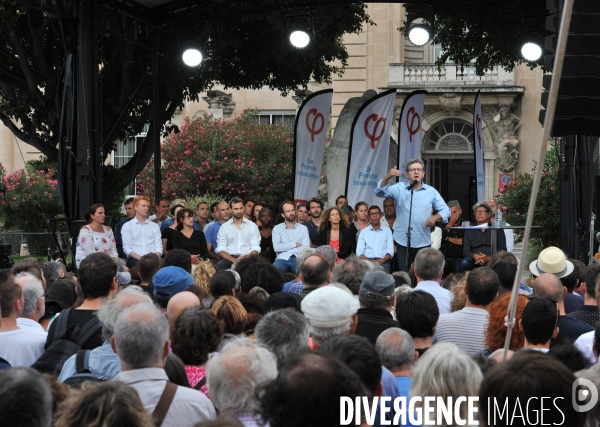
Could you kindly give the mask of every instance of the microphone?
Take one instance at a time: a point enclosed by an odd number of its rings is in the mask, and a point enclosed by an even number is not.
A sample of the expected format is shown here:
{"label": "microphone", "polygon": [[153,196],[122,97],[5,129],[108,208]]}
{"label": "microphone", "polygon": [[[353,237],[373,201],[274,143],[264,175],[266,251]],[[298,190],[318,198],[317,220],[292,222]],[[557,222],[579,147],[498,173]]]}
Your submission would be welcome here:
{"label": "microphone", "polygon": [[418,182],[419,181],[415,180],[410,184],[409,189],[412,190],[417,184],[418,186]]}

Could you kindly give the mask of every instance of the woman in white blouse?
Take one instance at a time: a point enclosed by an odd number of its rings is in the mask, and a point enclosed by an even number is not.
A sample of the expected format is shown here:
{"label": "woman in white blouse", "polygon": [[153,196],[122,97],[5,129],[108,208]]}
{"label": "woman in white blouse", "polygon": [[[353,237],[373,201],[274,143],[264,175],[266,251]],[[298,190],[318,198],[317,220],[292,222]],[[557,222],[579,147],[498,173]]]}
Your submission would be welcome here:
{"label": "woman in white blouse", "polygon": [[116,259],[118,255],[115,238],[111,228],[103,225],[105,220],[105,210],[103,205],[99,204],[95,204],[90,207],[89,211],[85,216],[88,224],[82,227],[77,240],[75,260],[78,268],[82,261],[86,256],[96,252],[103,252]]}

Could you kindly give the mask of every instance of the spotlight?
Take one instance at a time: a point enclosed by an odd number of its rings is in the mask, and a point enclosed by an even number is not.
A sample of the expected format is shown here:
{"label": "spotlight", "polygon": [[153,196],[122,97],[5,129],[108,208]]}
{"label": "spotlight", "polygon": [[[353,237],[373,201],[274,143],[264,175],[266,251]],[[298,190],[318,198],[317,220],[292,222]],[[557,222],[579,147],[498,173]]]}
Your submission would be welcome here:
{"label": "spotlight", "polygon": [[199,49],[195,48],[187,48],[183,53],[182,58],[184,62],[187,66],[193,67],[197,66],[201,63],[202,59],[202,55]]}
{"label": "spotlight", "polygon": [[435,16],[431,9],[430,5],[416,4],[405,4],[405,7],[407,14],[406,24],[404,28],[405,34],[411,43],[416,46],[423,46],[430,42],[433,38],[435,30]]}
{"label": "spotlight", "polygon": [[287,32],[289,36],[290,43],[297,48],[302,48],[306,47],[314,36],[314,31],[312,19],[312,11],[306,9],[298,10],[291,12],[287,15]]}
{"label": "spotlight", "polygon": [[524,58],[529,61],[534,62],[540,59],[542,55],[542,48],[536,43],[531,42],[527,42],[523,44],[521,49],[521,53]]}
{"label": "spotlight", "polygon": [[418,46],[423,46],[427,44],[431,40],[433,31],[429,25],[423,24],[412,24],[408,31],[408,38],[413,45]]}

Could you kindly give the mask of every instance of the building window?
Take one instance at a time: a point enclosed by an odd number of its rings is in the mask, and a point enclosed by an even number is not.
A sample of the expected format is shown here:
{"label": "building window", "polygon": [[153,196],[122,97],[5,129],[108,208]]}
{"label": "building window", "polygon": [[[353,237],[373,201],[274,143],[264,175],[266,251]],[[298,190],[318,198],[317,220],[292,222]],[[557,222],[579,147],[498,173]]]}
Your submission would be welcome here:
{"label": "building window", "polygon": [[473,135],[473,129],[472,125],[465,121],[455,119],[443,121],[437,124],[428,131],[424,146],[424,152],[437,152],[441,151],[464,152],[473,151],[472,141]]}
{"label": "building window", "polygon": [[[133,156],[141,146],[147,135],[149,124],[145,124],[142,132],[134,137],[127,138],[126,140],[118,140],[116,144],[117,149],[111,153],[111,165],[118,167],[124,166]],[[135,179],[127,186],[127,195],[136,195],[136,184]]]}
{"label": "building window", "polygon": [[269,124],[286,127],[293,130],[294,128],[296,113],[291,111],[262,111],[254,118],[253,122],[256,124]]}

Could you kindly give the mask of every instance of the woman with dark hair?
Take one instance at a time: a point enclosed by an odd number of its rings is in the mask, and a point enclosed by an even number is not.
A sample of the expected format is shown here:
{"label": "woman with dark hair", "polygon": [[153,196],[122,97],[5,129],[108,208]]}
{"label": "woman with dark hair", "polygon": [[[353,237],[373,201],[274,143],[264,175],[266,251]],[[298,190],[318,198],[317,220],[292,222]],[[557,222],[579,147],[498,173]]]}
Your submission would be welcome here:
{"label": "woman with dark hair", "polygon": [[101,252],[105,253],[113,258],[118,258],[118,254],[114,234],[110,227],[104,226],[105,216],[105,210],[103,205],[93,203],[85,217],[89,224],[83,226],[80,231],[77,239],[75,261],[78,268],[84,258],[92,253]]}
{"label": "woman with dark hair", "polygon": [[356,238],[355,229],[350,227],[346,216],[339,208],[333,207],[326,210],[321,216],[321,221],[319,227],[320,238],[319,245],[330,245],[335,249],[338,259],[336,263],[340,262],[351,254],[355,252],[356,244]]}
{"label": "woman with dark hair", "polygon": [[177,318],[171,332],[171,345],[173,353],[183,361],[190,386],[199,390],[209,397],[208,388],[206,384],[206,373],[205,366],[211,352],[216,351],[223,337],[224,326],[222,322],[218,321],[214,314],[209,310],[196,307],[189,307]]}
{"label": "woman with dark hair", "polygon": [[273,227],[273,223],[274,219],[272,209],[265,207],[260,210],[258,214],[258,218],[261,224],[259,227],[259,231],[261,236],[260,247],[261,247],[261,251],[259,255],[267,259],[272,264],[275,260],[276,255],[273,246],[272,235]]}
{"label": "woman with dark hair", "polygon": [[194,212],[190,208],[185,208],[178,211],[176,218],[178,224],[177,227],[177,232],[171,237],[173,248],[186,250],[191,254],[192,264],[198,264],[198,262],[208,258],[208,252],[206,240],[204,233],[200,230],[193,229]]}
{"label": "woman with dark hair", "polygon": [[164,228],[161,233],[161,238],[163,246],[163,256],[166,256],[167,252],[173,249],[173,246],[171,238],[177,231],[178,222],[177,219],[177,214],[180,210],[186,208],[180,204],[176,204],[171,208],[170,212],[173,219],[173,224]]}
{"label": "woman with dark hair", "polygon": [[265,202],[259,201],[258,201],[254,203],[252,210],[252,220],[259,228],[262,224],[261,223],[259,214],[262,209],[266,207],[266,206]]}

